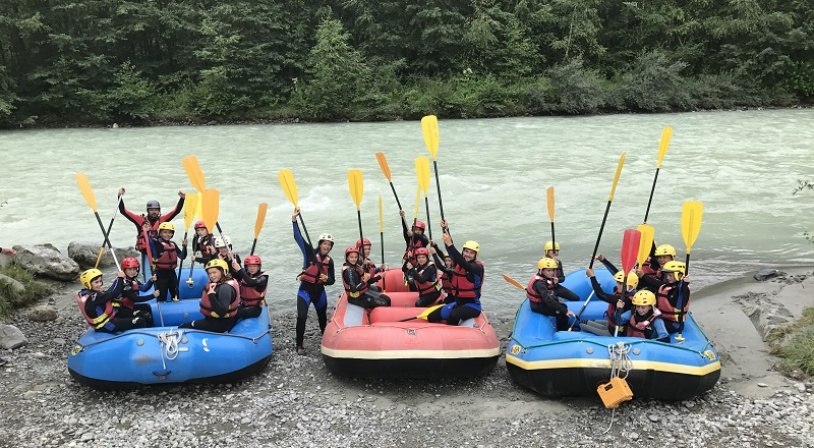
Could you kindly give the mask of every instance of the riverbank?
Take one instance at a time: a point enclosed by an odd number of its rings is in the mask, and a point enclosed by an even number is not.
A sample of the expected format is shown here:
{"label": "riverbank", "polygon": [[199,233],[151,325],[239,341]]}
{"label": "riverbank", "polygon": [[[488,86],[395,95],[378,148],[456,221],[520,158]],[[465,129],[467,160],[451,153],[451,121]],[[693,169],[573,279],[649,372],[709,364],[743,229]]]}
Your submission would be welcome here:
{"label": "riverbank", "polygon": [[[763,446],[809,447],[814,441],[814,383],[787,379],[771,369],[776,360],[768,353],[754,319],[744,313],[751,303],[778,303],[776,315],[795,314],[814,303],[814,279],[811,268],[782,269],[789,274],[759,284],[748,277],[704,288],[693,297],[693,313],[722,356],[723,371],[720,383],[708,394],[686,402],[668,403],[645,400],[626,403],[614,412],[603,408],[598,397],[546,400],[512,383],[502,358],[494,372],[486,378],[455,381],[420,381],[354,380],[335,377],[328,372],[318,353],[319,338],[313,313],[308,322],[306,338],[307,356],[297,356],[293,350],[294,306],[286,299],[271,298],[275,353],[269,366],[259,375],[237,385],[152,388],[126,393],[96,393],[73,382],[65,367],[65,355],[86,326],[76,312],[71,290],[63,290],[55,300],[61,316],[56,322],[32,323],[18,316],[14,322],[30,339],[26,347],[0,355],[10,360],[1,370],[0,399],[7,411],[0,426],[0,447],[82,446],[88,442],[113,447],[194,446],[221,447],[277,446],[378,447],[413,445],[432,447],[490,446],[663,446],[679,444],[700,447]],[[513,310],[496,311],[489,316],[504,347],[513,323]]]}

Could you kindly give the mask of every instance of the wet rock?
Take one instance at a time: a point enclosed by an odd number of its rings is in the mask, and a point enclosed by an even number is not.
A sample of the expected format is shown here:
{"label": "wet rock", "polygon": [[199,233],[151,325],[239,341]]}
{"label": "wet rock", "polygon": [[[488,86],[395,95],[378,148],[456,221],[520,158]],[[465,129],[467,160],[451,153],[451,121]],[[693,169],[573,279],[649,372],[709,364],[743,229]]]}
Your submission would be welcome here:
{"label": "wet rock", "polygon": [[[82,269],[90,268],[95,266],[97,257],[100,249],[100,241],[73,241],[69,243],[67,252],[69,257],[78,263]],[[131,246],[126,248],[114,248],[116,256],[119,261],[127,257],[140,257],[139,253]],[[115,265],[114,260],[109,249],[106,248],[99,264],[100,267],[110,267]]]}
{"label": "wet rock", "polygon": [[76,278],[79,272],[79,265],[73,260],[64,255],[55,247],[50,243],[39,245],[14,246],[15,251],[17,252],[14,258],[14,262],[29,271],[36,275],[63,281],[70,281]]}
{"label": "wet rock", "polygon": [[15,349],[26,345],[28,341],[24,334],[16,327],[11,325],[0,325],[0,349]]}
{"label": "wet rock", "polygon": [[785,273],[774,269],[763,269],[754,274],[754,279],[761,282],[778,276],[785,275]]}
{"label": "wet rock", "polygon": [[0,274],[0,282],[10,285],[11,291],[16,294],[23,294],[25,291],[25,286],[20,282],[6,275]]}
{"label": "wet rock", "polygon": [[43,322],[52,321],[57,319],[58,315],[57,311],[53,307],[46,305],[40,305],[32,308],[28,310],[27,315],[28,319],[35,322]]}

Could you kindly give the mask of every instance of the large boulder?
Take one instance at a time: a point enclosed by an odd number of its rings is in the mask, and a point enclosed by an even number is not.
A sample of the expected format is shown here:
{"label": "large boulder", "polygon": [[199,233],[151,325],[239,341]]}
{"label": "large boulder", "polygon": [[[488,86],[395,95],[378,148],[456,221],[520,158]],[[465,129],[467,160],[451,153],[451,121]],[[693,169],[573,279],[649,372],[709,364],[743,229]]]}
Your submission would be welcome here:
{"label": "large boulder", "polygon": [[16,253],[14,257],[14,262],[34,274],[39,276],[51,278],[62,281],[70,281],[76,278],[80,269],[78,264],[73,260],[64,255],[55,247],[51,244],[46,243],[41,245],[36,245],[14,246]]}
{"label": "large boulder", "polygon": [[[68,246],[68,256],[79,264],[82,269],[89,268],[95,266],[100,247],[99,242],[83,241],[71,241]],[[122,258],[133,257],[140,258],[140,254],[131,247],[125,248],[114,248],[117,259],[121,262]],[[114,260],[111,255],[110,250],[106,248],[99,264],[99,268],[114,266]]]}
{"label": "large boulder", "polygon": [[0,349],[6,350],[19,348],[28,343],[27,339],[25,336],[18,328],[11,325],[4,325],[0,324]]}
{"label": "large boulder", "polygon": [[54,307],[47,305],[39,305],[28,309],[27,315],[30,321],[41,322],[52,321],[56,320],[58,316],[58,312]]}
{"label": "large boulder", "polygon": [[0,283],[4,283],[9,285],[11,292],[17,295],[21,295],[25,293],[25,287],[22,283],[15,279],[0,273]]}

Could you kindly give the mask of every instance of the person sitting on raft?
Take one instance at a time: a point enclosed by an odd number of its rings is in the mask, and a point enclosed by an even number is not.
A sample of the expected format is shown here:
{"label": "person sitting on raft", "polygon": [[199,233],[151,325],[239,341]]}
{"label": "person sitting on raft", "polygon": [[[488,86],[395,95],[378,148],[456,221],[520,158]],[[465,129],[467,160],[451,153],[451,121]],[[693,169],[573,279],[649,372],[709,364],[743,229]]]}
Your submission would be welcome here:
{"label": "person sitting on raft", "polygon": [[121,260],[121,267],[125,275],[123,292],[121,296],[118,300],[120,304],[117,315],[120,317],[142,317],[152,325],[153,321],[152,310],[149,304],[142,303],[158,297],[160,293],[158,289],[155,289],[152,294],[143,295],[139,295],[140,292],[145,292],[152,288],[156,278],[155,274],[149,279],[147,283],[143,284],[138,279],[140,269],[140,265],[138,259],[131,257]]}
{"label": "person sitting on raft", "polygon": [[242,269],[236,260],[232,260],[232,270],[236,273],[236,277],[239,281],[240,285],[240,294],[241,302],[238,311],[238,318],[241,319],[259,316],[265,303],[265,296],[268,284],[269,275],[262,271],[262,261],[259,256],[251,255],[244,260],[244,269]]}
{"label": "person sitting on raft", "polygon": [[171,240],[175,232],[175,228],[173,224],[169,222],[159,224],[159,238],[152,240],[154,269],[156,277],[155,288],[160,292],[156,300],[165,302],[168,298],[174,301],[178,301],[178,277],[175,270],[178,266],[178,260],[187,258],[187,240],[183,240],[183,249],[179,248],[176,243]]}
{"label": "person sitting on raft", "polygon": [[[634,272],[630,272],[627,277],[626,285],[623,271],[619,271],[608,262],[611,271],[616,270],[614,274],[614,279],[617,283],[612,294],[605,293],[596,279],[593,268],[587,268],[584,274],[589,278],[595,295],[604,302],[608,303],[608,307],[606,313],[607,327],[607,331],[612,335],[616,333],[616,326],[620,323],[625,324],[631,317],[633,305],[631,299],[636,292],[636,287],[639,281],[638,277]],[[583,325],[581,330],[592,332],[590,324],[597,321],[586,321],[585,323],[590,325]],[[624,334],[624,326],[622,326],[619,331]],[[605,323],[599,324],[604,329]],[[600,261],[605,262],[603,257]]]}
{"label": "person sitting on raft", "polygon": [[195,262],[205,266],[210,260],[214,258],[217,251],[214,245],[214,237],[208,230],[203,220],[200,220],[194,224],[195,235],[192,241],[192,248],[195,256],[194,260]]}
{"label": "person sitting on raft", "polygon": [[239,285],[231,276],[225,261],[218,259],[212,259],[205,267],[209,280],[203,289],[200,304],[200,311],[204,318],[181,324],[177,328],[189,328],[218,333],[222,333],[230,331],[237,321],[237,311],[240,300]]}
{"label": "person sitting on raft", "polygon": [[663,244],[655,247],[649,260],[655,259],[656,263],[647,263],[637,270],[637,274],[640,278],[641,288],[656,293],[663,282],[662,270],[665,265],[675,259],[676,251],[674,247],[668,244]]}
{"label": "person sitting on raft", "polygon": [[373,308],[381,306],[391,306],[391,299],[386,295],[372,290],[368,287],[373,284],[381,278],[379,276],[371,277],[370,273],[363,270],[359,262],[359,249],[355,246],[350,246],[345,251],[345,262],[342,269],[342,275],[343,285],[347,295],[349,303],[366,308]]}
{"label": "person sitting on raft", "polygon": [[[454,263],[449,254],[443,252],[435,242],[431,241],[430,254],[431,252],[437,270],[441,272],[440,278],[443,291],[446,296],[444,302],[447,303],[451,303],[448,301],[451,296],[452,287],[451,283],[454,267]],[[443,262],[439,256],[439,253],[443,255]]]}
{"label": "person sitting on raft", "polygon": [[[360,253],[359,262],[365,272],[368,272],[372,278],[377,274],[383,272],[387,269],[387,265],[383,264],[377,267],[374,262],[370,259],[371,247],[371,241],[367,238],[357,240],[356,246]],[[380,291],[380,288],[376,284],[372,284],[368,287],[374,291]]]}
{"label": "person sitting on raft", "polygon": [[632,299],[632,303],[635,307],[635,312],[630,318],[628,323],[626,335],[630,337],[636,337],[648,339],[655,339],[661,342],[670,343],[670,336],[661,317],[661,313],[656,306],[656,296],[650,291],[643,290],[637,292]]}
{"label": "person sitting on raft", "polygon": [[548,257],[543,257],[537,263],[537,273],[531,277],[526,288],[526,296],[529,301],[530,309],[534,312],[548,316],[556,317],[556,325],[557,331],[565,331],[568,329],[569,319],[575,315],[565,304],[561,303],[554,291],[555,284],[552,279],[556,276],[557,264],[556,260]]}
{"label": "person sitting on raft", "polygon": [[408,270],[408,277],[412,279],[414,288],[418,292],[419,296],[415,304],[416,307],[426,307],[435,303],[438,299],[441,293],[441,285],[439,281],[437,269],[434,263],[429,262],[429,252],[425,247],[415,249],[417,265],[413,265],[408,261],[405,263]]}
{"label": "person sitting on raft", "polygon": [[566,287],[562,286],[562,283],[565,282],[565,276],[562,263],[559,259],[560,245],[551,241],[547,241],[544,247],[545,257],[553,259],[557,264],[556,272],[553,278],[551,278],[554,284],[553,290],[556,295],[568,301],[579,301],[580,299],[578,295]]}
{"label": "person sitting on raft", "polygon": [[150,324],[144,317],[116,317],[120,304],[116,301],[121,295],[124,288],[125,273],[120,271],[110,288],[106,291],[102,289],[103,283],[102,272],[97,269],[90,269],[83,272],[80,276],[80,281],[83,287],[75,298],[87,323],[97,331],[111,333],[146,327]]}
{"label": "person sitting on raft", "polygon": [[448,325],[457,325],[462,321],[479,316],[481,312],[481,305],[480,301],[482,284],[484,279],[484,264],[477,258],[479,251],[479,244],[472,240],[466,241],[461,252],[455,247],[449,232],[447,221],[442,219],[441,226],[443,233],[443,238],[447,251],[455,264],[451,281],[452,293],[449,298],[450,302],[431,312],[427,317],[428,322],[440,322],[445,320]]}
{"label": "person sitting on raft", "polygon": [[676,261],[671,261],[662,266],[663,283],[658,289],[656,296],[656,303],[658,308],[661,312],[667,331],[671,334],[678,332],[681,328],[681,324],[684,320],[689,309],[690,299],[689,276],[685,276],[686,270],[686,266],[684,262]]}

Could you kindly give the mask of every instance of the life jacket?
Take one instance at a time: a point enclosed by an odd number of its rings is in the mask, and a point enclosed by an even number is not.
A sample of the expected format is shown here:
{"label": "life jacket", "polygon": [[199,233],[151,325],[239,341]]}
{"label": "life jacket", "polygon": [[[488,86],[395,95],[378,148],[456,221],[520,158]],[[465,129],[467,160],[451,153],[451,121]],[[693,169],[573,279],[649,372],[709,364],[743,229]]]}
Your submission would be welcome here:
{"label": "life jacket", "polygon": [[[362,287],[356,292],[351,292],[350,285],[346,282],[344,274],[342,275],[343,285],[345,290],[349,297],[356,298],[362,296],[367,292],[368,288],[368,284],[363,280],[361,280]],[[342,269],[343,274],[346,269],[354,269],[359,275],[361,279],[365,272],[359,265],[349,266],[345,264]]]}
{"label": "life jacket", "polygon": [[143,226],[145,222],[151,225],[151,229],[147,232],[150,238],[158,238],[158,227],[162,222],[160,218],[155,221],[155,223],[151,223],[147,217],[141,217],[143,218],[142,222],[138,225],[136,247],[136,251],[145,251],[149,243],[145,240],[144,235]]}
{"label": "life jacket", "polygon": [[125,294],[129,293],[138,295],[140,291],[140,283],[137,279],[133,278],[125,278],[125,288],[128,284],[131,289],[123,294],[118,300],[121,306],[130,309],[134,309],[135,303],[132,299]]}
{"label": "life jacket", "polygon": [[[258,291],[255,287],[246,285],[242,279],[240,285],[240,298],[244,306],[248,307],[251,306],[261,306],[265,303],[264,299],[268,285],[268,281],[266,284],[266,288],[262,291]],[[265,276],[269,275],[264,272],[259,272],[254,278]]]}
{"label": "life jacket", "polygon": [[439,270],[439,278],[440,278],[443,289],[446,294],[451,294],[452,289],[452,285],[450,276],[445,272]]}
{"label": "life jacket", "polygon": [[[683,309],[674,308],[677,304],[679,291],[678,283],[666,284],[660,286],[656,294],[657,302],[657,307],[662,313],[661,318],[678,323],[679,315],[686,315],[689,309],[689,294],[685,297],[682,298],[683,302]],[[674,300],[670,299],[674,296]]]}
{"label": "life jacket", "polygon": [[565,276],[562,263],[558,258],[557,261],[557,266],[558,266],[556,270],[555,275],[557,278],[560,278]]}
{"label": "life jacket", "polygon": [[330,259],[330,256],[327,255],[323,257],[318,252],[314,256],[314,261],[297,276],[298,280],[314,284],[322,285],[325,283],[320,279],[320,275],[328,275]]}
{"label": "life jacket", "polygon": [[366,259],[362,265],[363,269],[373,277],[377,272],[377,268],[374,263],[370,260]]}
{"label": "life jacket", "polygon": [[640,268],[644,275],[654,277],[652,278],[661,279],[661,269],[653,269],[650,263],[649,257],[648,259]]}
{"label": "life jacket", "polygon": [[[425,295],[440,291],[441,290],[441,286],[438,280],[438,275],[433,280],[422,282],[414,281],[413,283],[419,295]],[[427,263],[424,268],[418,271],[419,274],[423,274],[424,271],[429,267],[431,263]]]}
{"label": "life jacket", "polygon": [[[478,301],[480,297],[480,291],[484,278],[475,276],[475,281],[470,281],[467,276],[468,272],[458,265],[456,265],[453,271],[453,276],[451,281],[452,285],[452,295],[459,299]],[[479,260],[474,261],[483,269],[483,263]]]}
{"label": "life jacket", "polygon": [[[654,330],[652,327],[652,322],[656,317],[651,307],[650,311],[644,315],[640,315],[636,312],[633,312],[628,325],[626,333],[626,336],[631,337],[636,337],[648,339],[652,339],[652,337]],[[646,322],[648,323],[647,327],[643,330],[639,330],[635,325],[641,322]]]}
{"label": "life jacket", "polygon": [[543,297],[541,296],[534,290],[533,285],[539,280],[545,282],[546,286],[549,291],[553,290],[554,284],[548,279],[538,274],[534,274],[531,278],[526,288],[526,296],[531,302],[540,303],[543,301]]}
{"label": "life jacket", "polygon": [[[415,266],[417,262],[416,256],[414,254],[416,248],[426,247],[423,238],[420,238],[416,241],[414,237],[411,236],[403,257],[403,259],[408,261]],[[410,255],[408,258],[408,253]]]}
{"label": "life jacket", "polygon": [[[609,303],[606,312],[606,317],[608,324],[610,330],[613,331],[617,325],[614,316],[617,310],[616,303],[620,298],[620,294],[617,287],[616,289],[615,287],[614,298],[617,299],[612,302],[614,303]],[[627,293],[627,297],[623,300],[625,304],[622,311],[626,311],[632,307],[632,303],[630,302],[631,292],[635,294],[635,290]],[[624,321],[620,327],[620,331],[625,328],[625,324]]]}
{"label": "life jacket", "polygon": [[90,303],[88,300],[91,294],[99,294],[96,292],[83,289],[74,297],[84,318],[91,327],[95,329],[102,329],[116,314],[116,310],[120,304],[109,301],[103,305],[90,306],[91,310],[90,313],[88,309]]}
{"label": "life jacket", "polygon": [[208,248],[210,247],[214,247],[213,242],[212,234],[208,234],[202,237],[196,237],[197,241],[197,251],[201,252],[198,258],[207,259],[212,259],[213,255],[209,253]]}
{"label": "life jacket", "polygon": [[220,284],[219,286],[228,285],[234,289],[236,296],[234,300],[230,302],[228,310],[226,314],[222,316],[218,315],[213,309],[207,292],[211,282],[208,282],[203,289],[200,304],[200,311],[204,316],[214,318],[228,318],[234,315],[238,308],[238,305],[241,300],[240,289],[238,282],[234,279],[230,279]]}
{"label": "life jacket", "polygon": [[170,241],[159,240],[158,242],[162,245],[163,251],[158,259],[155,260],[155,270],[174,270],[177,266],[178,257],[177,250],[177,246],[174,242]]}

